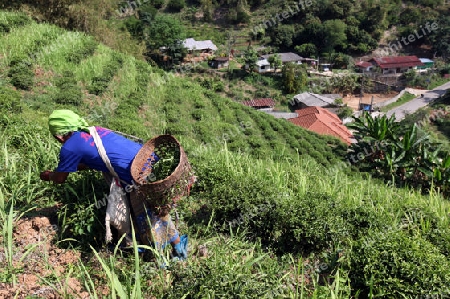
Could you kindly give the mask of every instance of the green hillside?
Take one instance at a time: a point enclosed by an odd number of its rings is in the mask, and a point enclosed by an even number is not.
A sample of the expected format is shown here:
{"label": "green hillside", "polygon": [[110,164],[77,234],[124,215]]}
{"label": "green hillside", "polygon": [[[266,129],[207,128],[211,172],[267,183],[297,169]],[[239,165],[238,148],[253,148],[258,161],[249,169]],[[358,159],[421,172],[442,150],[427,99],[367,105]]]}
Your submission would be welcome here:
{"label": "green hillside", "polygon": [[[250,153],[256,157],[265,157],[269,154],[277,158],[295,158],[297,154],[311,156],[324,166],[328,166],[341,157],[346,147],[336,139],[324,137],[311,133],[284,120],[277,120],[270,116],[216,95],[212,92],[187,79],[178,77],[173,73],[166,73],[132,57],[121,54],[93,41],[90,37],[78,32],[65,32],[54,26],[29,22],[22,22],[8,33],[0,37],[1,64],[4,89],[11,84],[22,90],[20,95],[23,99],[22,111],[25,115],[32,113],[34,118],[41,115],[42,125],[52,109],[69,105],[93,122],[146,139],[160,133],[169,133],[181,138],[189,138],[208,145],[220,145],[226,141],[230,150]],[[3,19],[12,24],[21,17],[4,13]]]}
{"label": "green hillside", "polygon": [[[431,296],[448,297],[450,276],[450,203],[434,192],[425,197],[413,190],[390,187],[367,176],[346,173],[342,167],[333,167],[344,158],[346,147],[336,139],[317,135],[219,96],[187,78],[168,73],[96,42],[86,34],[63,30],[53,25],[39,24],[20,14],[0,12],[0,167],[0,294],[35,297],[90,298],[412,298]],[[174,134],[182,143],[199,179],[190,196],[179,202],[180,232],[189,234],[190,256],[187,262],[169,263],[169,270],[159,269],[157,261],[164,258],[156,254],[150,257],[109,251],[104,244],[104,208],[96,208],[107,189],[99,173],[74,173],[63,186],[50,185],[39,180],[39,171],[56,167],[59,146],[46,129],[47,117],[53,109],[62,107],[76,110],[92,124],[105,126],[146,140],[160,133]],[[29,245],[19,233],[24,219],[33,219],[32,229],[39,225],[34,216],[46,216],[51,220],[55,234],[47,245],[44,230],[39,232],[39,240]],[[25,276],[37,278],[32,288],[24,283]],[[68,261],[62,257],[69,253],[76,257]]]}

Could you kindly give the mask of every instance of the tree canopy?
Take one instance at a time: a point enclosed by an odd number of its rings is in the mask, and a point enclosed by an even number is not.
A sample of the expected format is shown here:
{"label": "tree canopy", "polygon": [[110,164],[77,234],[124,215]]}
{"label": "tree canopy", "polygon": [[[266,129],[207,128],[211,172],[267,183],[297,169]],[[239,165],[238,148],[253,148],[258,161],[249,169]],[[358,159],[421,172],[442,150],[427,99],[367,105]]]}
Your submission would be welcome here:
{"label": "tree canopy", "polygon": [[170,16],[161,14],[157,14],[154,19],[150,26],[147,27],[144,32],[147,45],[150,49],[158,49],[161,47],[168,47],[174,44],[176,41],[185,39],[186,34],[185,29],[179,20]]}

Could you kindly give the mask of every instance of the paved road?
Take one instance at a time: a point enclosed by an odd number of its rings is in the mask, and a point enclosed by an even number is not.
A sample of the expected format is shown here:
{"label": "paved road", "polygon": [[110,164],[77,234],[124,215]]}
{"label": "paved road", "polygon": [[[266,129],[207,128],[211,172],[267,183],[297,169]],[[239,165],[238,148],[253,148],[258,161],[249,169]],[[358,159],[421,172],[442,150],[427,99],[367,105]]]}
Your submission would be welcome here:
{"label": "paved road", "polygon": [[450,82],[448,82],[432,90],[425,92],[423,97],[418,97],[404,104],[393,109],[388,111],[386,114],[389,117],[394,114],[395,114],[396,121],[401,121],[408,114],[412,114],[417,110],[429,104],[441,96],[446,93],[447,89],[450,89]]}

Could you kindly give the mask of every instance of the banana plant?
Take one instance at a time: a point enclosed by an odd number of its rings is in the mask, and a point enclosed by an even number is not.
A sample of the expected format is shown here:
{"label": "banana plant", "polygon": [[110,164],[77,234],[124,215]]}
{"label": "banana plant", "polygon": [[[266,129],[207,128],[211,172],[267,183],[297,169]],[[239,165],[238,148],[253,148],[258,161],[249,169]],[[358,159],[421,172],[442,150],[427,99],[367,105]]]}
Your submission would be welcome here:
{"label": "banana plant", "polygon": [[439,164],[434,168],[433,173],[433,179],[435,180],[435,184],[439,187],[444,194],[448,194],[450,190],[450,153],[447,153],[445,158],[441,160]]}
{"label": "banana plant", "polygon": [[390,179],[395,180],[395,176],[396,177],[398,172],[400,168],[405,168],[404,162],[403,160],[405,156],[405,152],[401,151],[398,151],[397,147],[391,146],[385,152],[385,156],[384,154],[385,159],[380,161],[379,163],[381,163],[380,167],[382,171],[382,173],[381,173],[386,179]]}
{"label": "banana plant", "polygon": [[400,126],[395,120],[395,116],[393,114],[389,119],[385,114],[381,117],[372,117],[368,112],[363,112],[363,116],[356,118],[354,122],[347,125],[350,129],[356,130],[355,135],[357,139],[370,140],[372,139],[377,141],[390,140],[394,140]]}

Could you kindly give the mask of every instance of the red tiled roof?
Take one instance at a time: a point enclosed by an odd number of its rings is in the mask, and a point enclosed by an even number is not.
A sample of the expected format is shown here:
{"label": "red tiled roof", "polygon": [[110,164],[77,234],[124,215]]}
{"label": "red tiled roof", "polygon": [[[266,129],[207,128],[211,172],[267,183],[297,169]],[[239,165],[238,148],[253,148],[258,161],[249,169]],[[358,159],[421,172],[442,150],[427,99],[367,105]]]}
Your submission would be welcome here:
{"label": "red tiled roof", "polygon": [[366,61],[359,61],[355,63],[355,65],[361,67],[366,68],[372,66],[372,64]]}
{"label": "red tiled roof", "polygon": [[390,68],[409,67],[420,66],[424,65],[417,56],[398,56],[396,57],[376,57],[371,59],[370,61],[374,61],[381,69]]}
{"label": "red tiled roof", "polygon": [[346,126],[344,126],[338,116],[334,114],[323,108],[314,106],[303,109],[298,110],[294,111],[298,114],[298,117],[289,119],[290,122],[314,132],[325,135],[330,135],[338,138],[349,145],[351,142],[352,135]]}
{"label": "red tiled roof", "polygon": [[243,101],[242,104],[247,106],[254,107],[273,107],[275,106],[275,102],[273,99],[269,98],[262,98],[258,99],[255,99],[247,101]]}

